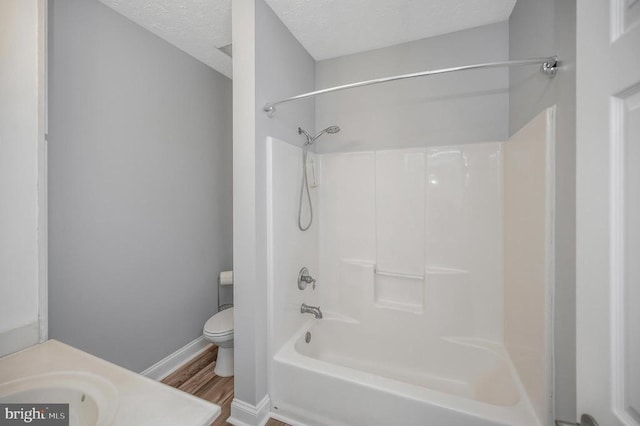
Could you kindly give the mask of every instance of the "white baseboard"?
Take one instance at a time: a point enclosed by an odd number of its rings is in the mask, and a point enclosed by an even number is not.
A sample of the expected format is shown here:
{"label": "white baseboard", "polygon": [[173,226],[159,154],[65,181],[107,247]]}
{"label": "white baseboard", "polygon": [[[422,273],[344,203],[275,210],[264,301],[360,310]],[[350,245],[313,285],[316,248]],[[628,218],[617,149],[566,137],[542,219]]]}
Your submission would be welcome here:
{"label": "white baseboard", "polygon": [[255,406],[251,405],[243,401],[234,398],[231,405],[231,415],[227,420],[227,422],[235,426],[264,426],[270,418],[270,399],[268,394]]}
{"label": "white baseboard", "polygon": [[308,426],[307,424],[303,423],[300,422],[289,417],[281,415],[277,413],[271,412],[270,414],[270,418],[274,419],[292,426]]}
{"label": "white baseboard", "polygon": [[140,373],[142,375],[158,381],[163,379],[176,370],[182,365],[202,353],[210,344],[202,335],[186,345]]}
{"label": "white baseboard", "polygon": [[0,333],[0,357],[14,353],[39,343],[40,341],[40,326],[39,321],[37,321],[26,325]]}

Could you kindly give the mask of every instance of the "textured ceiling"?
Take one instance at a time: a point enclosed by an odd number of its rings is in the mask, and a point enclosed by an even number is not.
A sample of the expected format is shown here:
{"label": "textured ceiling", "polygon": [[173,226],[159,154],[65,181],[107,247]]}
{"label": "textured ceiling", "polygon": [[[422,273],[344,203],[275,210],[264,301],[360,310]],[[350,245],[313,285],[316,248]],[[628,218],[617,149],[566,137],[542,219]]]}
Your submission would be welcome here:
{"label": "textured ceiling", "polygon": [[[510,15],[516,0],[265,0],[293,34],[316,60],[320,60],[379,48],[506,20]],[[231,32],[231,0],[99,0],[106,5],[230,78],[232,77],[232,60],[230,56]]]}
{"label": "textured ceiling", "polygon": [[437,35],[507,20],[517,0],[265,0],[292,33],[316,60],[326,59],[398,44]]}
{"label": "textured ceiling", "polygon": [[232,58],[218,48],[229,45],[231,41],[231,0],[100,0],[101,2],[194,57],[230,78],[232,77]]}

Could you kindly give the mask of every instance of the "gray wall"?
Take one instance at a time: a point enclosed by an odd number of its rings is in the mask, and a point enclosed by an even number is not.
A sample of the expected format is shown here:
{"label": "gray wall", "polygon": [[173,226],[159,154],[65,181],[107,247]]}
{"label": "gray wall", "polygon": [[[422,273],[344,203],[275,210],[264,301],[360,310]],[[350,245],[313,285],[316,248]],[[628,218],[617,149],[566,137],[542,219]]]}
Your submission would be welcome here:
{"label": "gray wall", "polygon": [[136,371],[143,370],[200,335],[204,323],[217,309],[217,273],[232,267],[232,186],[231,81],[95,0],[51,0],[50,5],[50,110],[49,133],[50,271],[50,336]]}
{"label": "gray wall", "polygon": [[[316,124],[320,129],[330,125],[340,125],[342,130],[339,134],[324,138],[316,145],[318,152],[325,152],[407,147],[504,140],[508,137],[509,74],[506,68],[487,70],[478,70],[414,79],[355,89],[319,96],[316,101]],[[320,61],[317,65],[317,89],[375,78],[468,64],[504,60],[508,59],[508,22],[504,22],[339,58]]]}
{"label": "gray wall", "polygon": [[[315,108],[313,100],[279,107],[276,117],[270,118],[261,110],[266,102],[315,89],[315,62],[277,17],[263,0],[233,3],[234,37],[234,263],[235,278],[234,295],[236,303],[235,314],[235,398],[255,406],[267,393],[267,286],[266,195],[266,137],[273,136],[287,142],[300,145],[303,140],[297,133],[298,125],[313,132]],[[255,133],[246,129],[255,123]],[[255,34],[251,30],[250,23],[254,23]]]}
{"label": "gray wall", "polygon": [[532,67],[512,68],[510,73],[511,87],[509,99],[509,126],[511,135],[549,105],[557,104],[556,151],[556,205],[555,228],[556,241],[555,306],[555,396],[556,418],[575,420],[576,394],[575,354],[575,170],[575,60],[576,0],[518,0],[510,19],[510,57],[514,59],[558,54],[562,67],[554,79],[549,79]]}

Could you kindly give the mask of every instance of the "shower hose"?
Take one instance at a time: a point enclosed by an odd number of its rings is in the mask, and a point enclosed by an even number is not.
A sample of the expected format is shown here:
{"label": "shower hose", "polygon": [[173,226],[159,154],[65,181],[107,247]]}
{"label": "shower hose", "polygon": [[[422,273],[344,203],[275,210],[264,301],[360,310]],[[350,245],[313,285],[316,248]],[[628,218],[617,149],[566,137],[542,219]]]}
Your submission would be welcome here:
{"label": "shower hose", "polygon": [[[307,149],[303,149],[302,158],[302,173],[303,171],[300,193],[298,215],[298,226],[301,231],[305,231],[309,229],[312,223],[313,219],[313,211],[312,202],[309,189],[307,174]],[[306,191],[309,208],[310,216],[308,223],[303,227],[302,220],[302,206],[304,194],[305,190]]]}

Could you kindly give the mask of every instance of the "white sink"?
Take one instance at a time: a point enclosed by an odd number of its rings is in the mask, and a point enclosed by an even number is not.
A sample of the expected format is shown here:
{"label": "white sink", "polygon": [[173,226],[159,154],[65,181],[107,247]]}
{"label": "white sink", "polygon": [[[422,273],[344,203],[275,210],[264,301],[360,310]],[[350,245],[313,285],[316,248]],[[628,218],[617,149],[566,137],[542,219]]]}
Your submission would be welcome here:
{"label": "white sink", "polygon": [[112,425],[117,426],[209,426],[219,415],[221,411],[219,406],[130,371],[55,340],[50,340],[0,359],[0,403],[70,403],[70,426]]}
{"label": "white sink", "polygon": [[69,426],[106,425],[112,422],[117,408],[118,392],[114,385],[97,375],[86,372],[59,371],[61,372],[48,373],[31,376],[5,383],[0,384],[0,403],[33,403],[38,404],[69,403]]}

